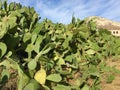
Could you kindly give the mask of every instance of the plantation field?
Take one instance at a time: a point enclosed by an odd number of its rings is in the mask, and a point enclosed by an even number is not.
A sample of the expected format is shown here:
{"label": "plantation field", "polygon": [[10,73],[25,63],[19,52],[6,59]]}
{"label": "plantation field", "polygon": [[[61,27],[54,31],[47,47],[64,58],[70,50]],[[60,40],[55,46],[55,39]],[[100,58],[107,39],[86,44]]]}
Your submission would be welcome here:
{"label": "plantation field", "polygon": [[87,24],[85,20],[76,19],[73,15],[71,22],[67,25],[60,23],[53,23],[51,20],[45,19],[42,21],[40,21],[40,17],[35,10],[31,7],[24,7],[20,4],[14,3],[7,4],[6,0],[5,2],[0,2],[0,86],[1,90],[67,90],[108,90],[108,88],[112,90],[120,90],[120,84],[119,82],[120,78],[120,38],[112,36],[108,30],[102,28],[98,29],[95,23],[91,19]]}

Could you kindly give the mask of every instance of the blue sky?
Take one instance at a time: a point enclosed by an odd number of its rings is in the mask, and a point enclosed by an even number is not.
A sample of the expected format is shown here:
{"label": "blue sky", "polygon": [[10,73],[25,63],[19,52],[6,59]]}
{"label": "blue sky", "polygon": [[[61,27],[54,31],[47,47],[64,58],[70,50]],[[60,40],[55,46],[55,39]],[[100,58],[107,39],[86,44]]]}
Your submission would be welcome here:
{"label": "blue sky", "polygon": [[83,19],[90,16],[100,16],[108,19],[112,19],[111,20],[120,22],[120,0],[8,0],[8,2],[15,2],[20,3],[25,6],[30,6],[35,8],[35,9],[42,19],[47,18],[53,21],[54,22],[58,22],[67,24],[68,23],[71,21],[71,18],[74,12],[74,16],[77,18]]}

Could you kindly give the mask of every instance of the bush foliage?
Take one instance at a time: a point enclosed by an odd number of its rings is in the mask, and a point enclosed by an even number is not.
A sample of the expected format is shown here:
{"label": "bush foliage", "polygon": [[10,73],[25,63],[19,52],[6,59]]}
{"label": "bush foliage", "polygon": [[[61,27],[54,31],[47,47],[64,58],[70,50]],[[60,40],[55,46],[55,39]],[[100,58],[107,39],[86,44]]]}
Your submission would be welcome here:
{"label": "bush foliage", "polygon": [[32,7],[24,7],[20,4],[16,3],[12,3],[8,4],[5,0],[5,2],[0,2],[0,65],[3,69],[1,74],[0,83],[3,84],[4,80],[3,78],[7,76],[8,81],[11,75],[9,71],[10,68],[17,70],[18,76],[17,82],[17,86],[18,90],[75,90],[101,90],[99,85],[101,77],[102,72],[104,72],[106,67],[105,63],[102,61],[106,58],[112,56],[120,56],[120,39],[116,37],[112,36],[110,32],[105,30],[106,29],[101,29],[97,30],[95,23],[91,21],[87,23],[83,20],[77,19],[73,16],[71,23],[67,25],[60,23],[54,23],[47,19],[42,20],[44,21],[39,21],[40,17]]}

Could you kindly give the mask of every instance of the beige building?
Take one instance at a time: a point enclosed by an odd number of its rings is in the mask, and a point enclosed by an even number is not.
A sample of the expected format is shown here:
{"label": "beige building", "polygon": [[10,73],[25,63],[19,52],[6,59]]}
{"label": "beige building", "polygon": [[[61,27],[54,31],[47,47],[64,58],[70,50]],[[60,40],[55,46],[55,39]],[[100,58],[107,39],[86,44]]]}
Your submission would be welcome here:
{"label": "beige building", "polygon": [[112,35],[119,37],[120,37],[120,30],[110,30]]}
{"label": "beige building", "polygon": [[110,22],[108,25],[101,26],[101,27],[106,29],[110,31],[112,35],[119,37],[120,37],[120,27],[116,25],[112,25]]}

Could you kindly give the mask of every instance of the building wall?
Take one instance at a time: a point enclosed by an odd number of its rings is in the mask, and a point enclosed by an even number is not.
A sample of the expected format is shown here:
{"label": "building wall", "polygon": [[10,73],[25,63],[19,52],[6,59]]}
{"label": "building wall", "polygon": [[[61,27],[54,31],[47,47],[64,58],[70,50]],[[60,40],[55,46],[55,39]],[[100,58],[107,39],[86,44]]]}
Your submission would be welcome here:
{"label": "building wall", "polygon": [[112,35],[120,37],[120,30],[110,30],[112,34]]}

